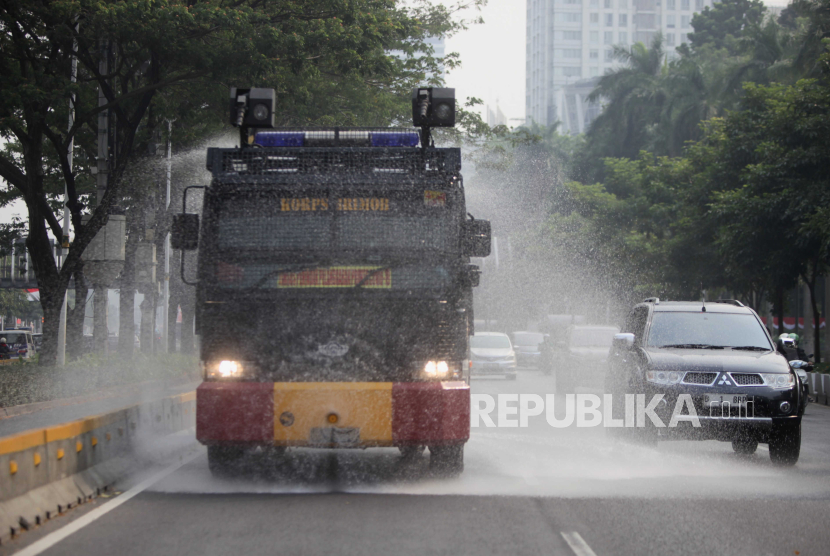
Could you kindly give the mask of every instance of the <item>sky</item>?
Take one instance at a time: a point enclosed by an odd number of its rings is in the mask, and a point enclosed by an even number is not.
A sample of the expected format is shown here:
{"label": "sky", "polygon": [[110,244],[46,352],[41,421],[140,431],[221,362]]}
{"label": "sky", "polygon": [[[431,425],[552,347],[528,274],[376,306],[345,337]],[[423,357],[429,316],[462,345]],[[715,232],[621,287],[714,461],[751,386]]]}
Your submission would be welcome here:
{"label": "sky", "polygon": [[[458,34],[446,41],[446,52],[458,52],[463,66],[446,76],[447,86],[456,88],[456,98],[461,100],[471,97],[481,98],[488,106],[495,107],[497,103],[509,120],[509,126],[520,126],[521,122],[514,119],[524,119],[525,47],[525,33],[526,5],[525,0],[490,0],[481,12],[484,22]],[[788,0],[763,0],[767,6],[786,6]]]}

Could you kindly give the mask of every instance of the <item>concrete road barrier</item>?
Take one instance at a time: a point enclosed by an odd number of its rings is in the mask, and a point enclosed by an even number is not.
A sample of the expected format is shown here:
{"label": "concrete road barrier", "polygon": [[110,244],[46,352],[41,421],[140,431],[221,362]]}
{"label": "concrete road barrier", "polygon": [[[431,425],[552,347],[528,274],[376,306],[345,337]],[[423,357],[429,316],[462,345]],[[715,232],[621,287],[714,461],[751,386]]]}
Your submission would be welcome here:
{"label": "concrete road barrier", "polygon": [[195,392],[189,392],[54,426],[25,432],[0,439],[0,544],[5,539],[89,499],[121,477],[130,466],[137,445],[149,438],[164,436],[195,427]]}

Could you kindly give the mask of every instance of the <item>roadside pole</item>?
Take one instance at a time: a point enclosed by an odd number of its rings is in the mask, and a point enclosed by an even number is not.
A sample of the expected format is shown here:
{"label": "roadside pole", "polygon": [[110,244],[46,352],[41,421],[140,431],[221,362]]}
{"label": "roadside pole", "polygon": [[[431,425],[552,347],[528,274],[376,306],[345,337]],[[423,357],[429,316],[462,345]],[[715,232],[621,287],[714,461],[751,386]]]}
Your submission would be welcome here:
{"label": "roadside pole", "polygon": [[[162,349],[164,353],[169,353],[169,324],[168,326],[170,292],[169,288],[170,274],[170,234],[168,230],[165,236],[164,249],[164,268],[163,299],[162,316],[163,320],[162,327]],[[172,126],[173,120],[167,120],[168,127],[167,150],[166,189],[165,216],[169,210],[171,191],[172,148]]]}
{"label": "roadside pole", "polygon": [[[60,368],[66,364],[66,327],[68,291],[65,290],[60,313],[59,322],[57,353],[57,364]],[[62,226],[62,236],[59,247],[58,268],[61,269],[68,253],[69,238],[70,213],[67,206],[68,200],[68,190],[65,185],[63,222]],[[71,83],[75,83],[77,79],[77,59],[74,53],[77,48],[77,42],[73,40],[73,54],[71,58],[71,64],[70,79]],[[68,132],[70,133],[74,124],[75,106],[75,96],[72,92],[69,102]],[[68,151],[68,163],[69,171],[72,172],[73,168],[74,135],[69,138]],[[76,22],[75,31],[78,27]]]}

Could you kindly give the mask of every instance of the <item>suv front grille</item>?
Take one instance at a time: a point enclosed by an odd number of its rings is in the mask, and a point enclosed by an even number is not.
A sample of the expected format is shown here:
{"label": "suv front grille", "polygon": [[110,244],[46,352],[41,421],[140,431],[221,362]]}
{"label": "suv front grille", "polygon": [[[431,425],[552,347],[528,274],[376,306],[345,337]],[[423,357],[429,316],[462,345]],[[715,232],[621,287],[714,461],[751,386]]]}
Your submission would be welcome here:
{"label": "suv front grille", "polygon": [[689,384],[693,384],[710,385],[714,382],[717,376],[717,373],[709,372],[687,372],[683,379],[683,383]]}
{"label": "suv front grille", "polygon": [[730,374],[734,382],[738,385],[763,385],[764,382],[760,375],[756,374],[736,374]]}

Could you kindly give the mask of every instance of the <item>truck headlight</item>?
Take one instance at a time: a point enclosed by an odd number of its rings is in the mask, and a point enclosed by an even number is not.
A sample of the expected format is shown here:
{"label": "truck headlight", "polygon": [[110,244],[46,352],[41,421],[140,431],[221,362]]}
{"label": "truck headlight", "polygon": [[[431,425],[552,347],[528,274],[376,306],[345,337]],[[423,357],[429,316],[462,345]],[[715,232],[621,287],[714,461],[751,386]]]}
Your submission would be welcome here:
{"label": "truck headlight", "polygon": [[445,378],[449,372],[449,364],[445,361],[428,361],[424,367],[424,374],[427,379],[438,379]]}
{"label": "truck headlight", "polygon": [[223,360],[213,362],[207,365],[207,369],[206,378],[217,380],[228,380],[239,379],[243,377],[246,365],[243,365],[243,362],[232,360]]}
{"label": "truck headlight", "polygon": [[787,374],[763,374],[761,375],[766,385],[775,388],[780,388],[785,389],[794,387],[795,383],[795,378],[793,374],[789,373]]}

